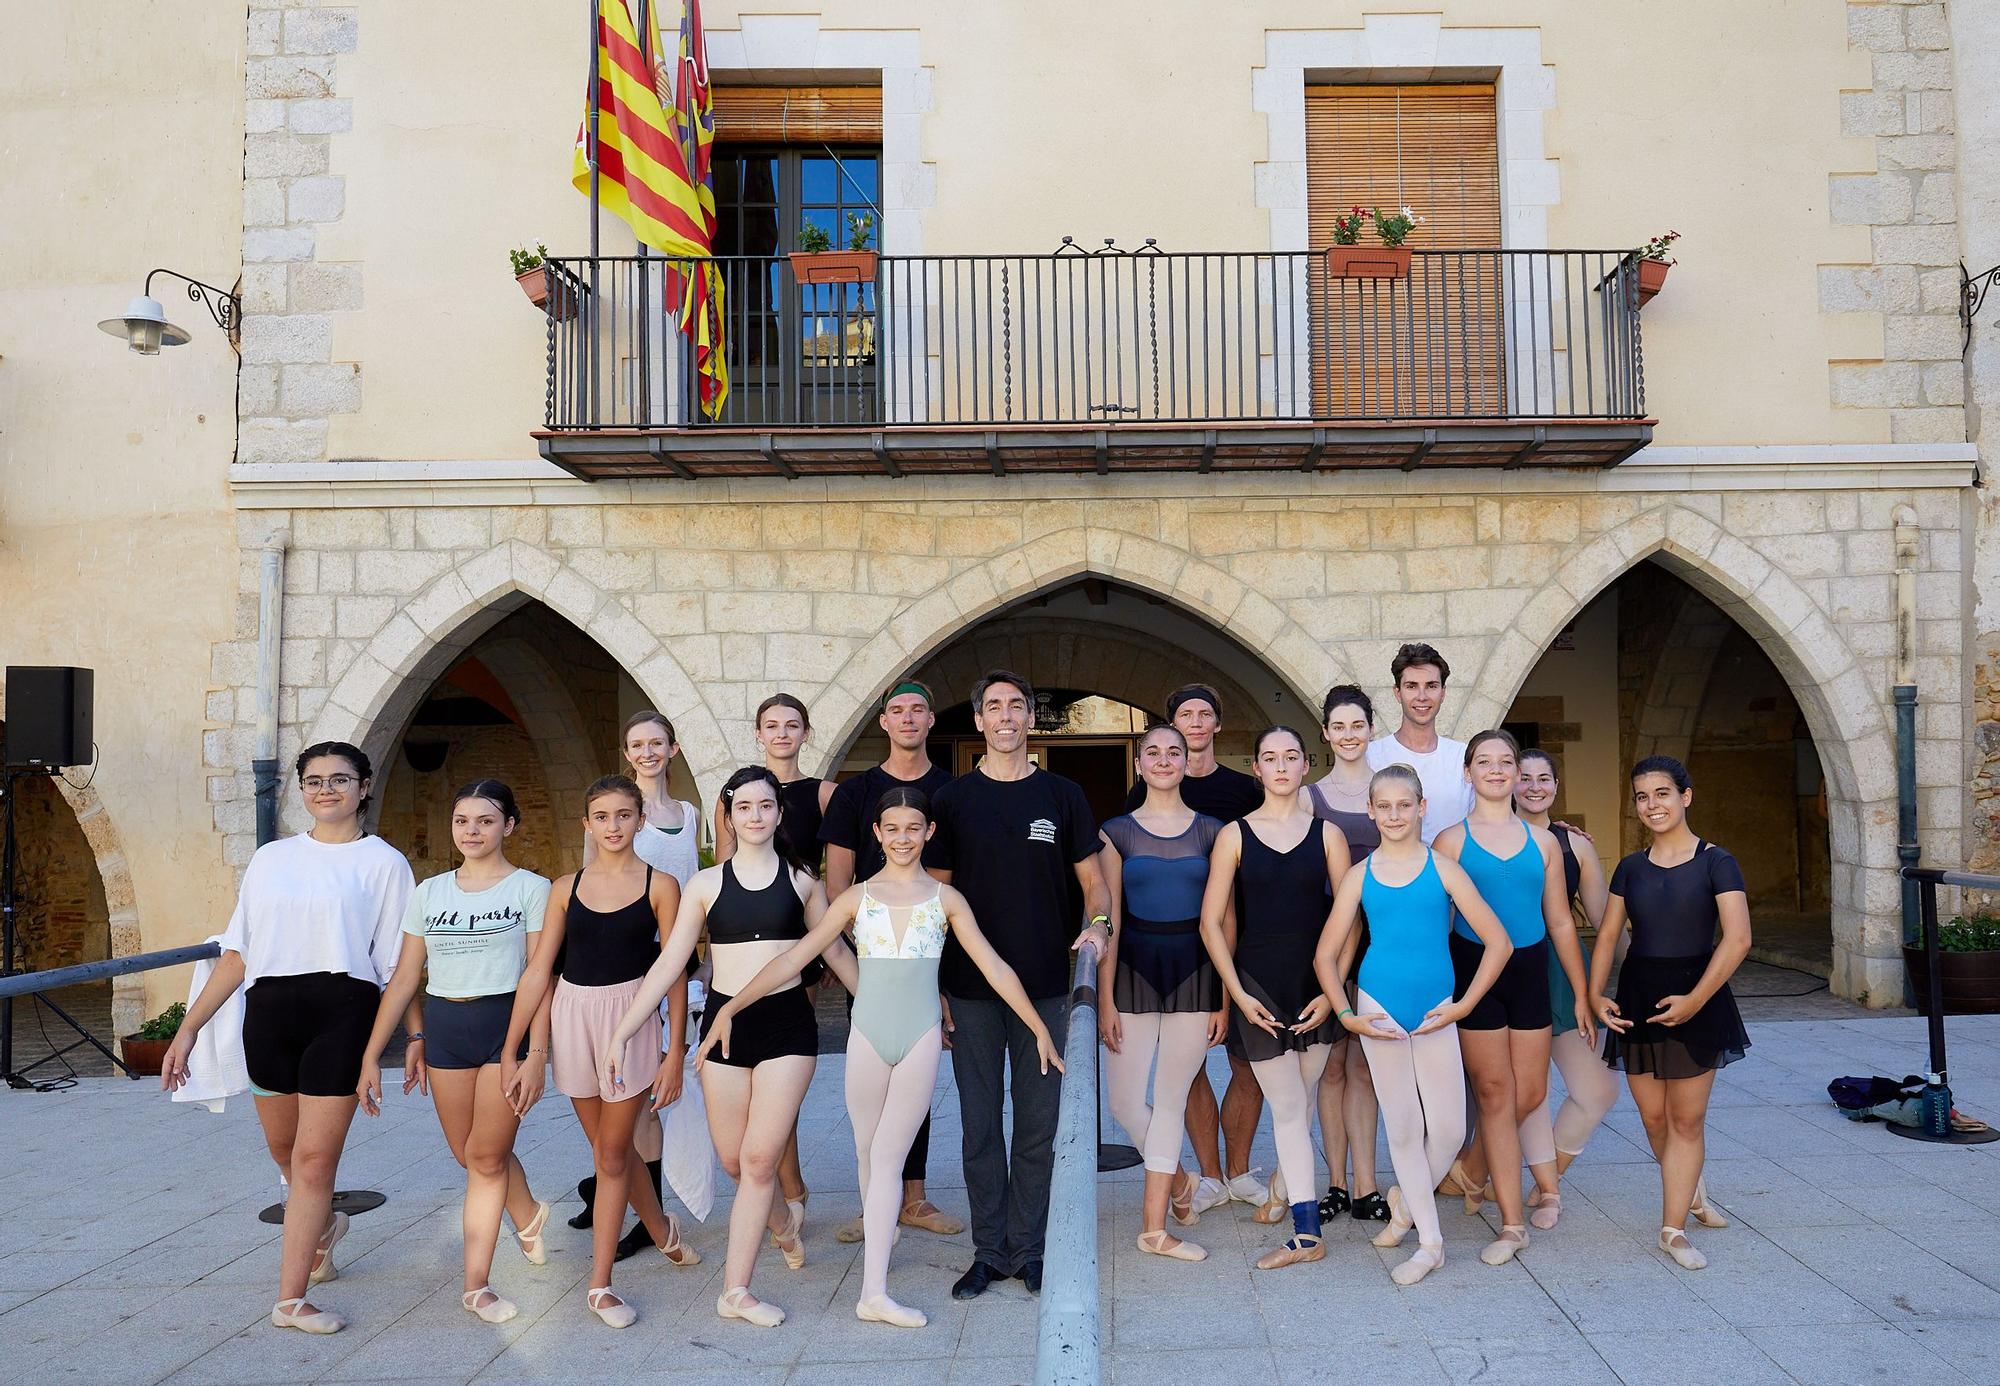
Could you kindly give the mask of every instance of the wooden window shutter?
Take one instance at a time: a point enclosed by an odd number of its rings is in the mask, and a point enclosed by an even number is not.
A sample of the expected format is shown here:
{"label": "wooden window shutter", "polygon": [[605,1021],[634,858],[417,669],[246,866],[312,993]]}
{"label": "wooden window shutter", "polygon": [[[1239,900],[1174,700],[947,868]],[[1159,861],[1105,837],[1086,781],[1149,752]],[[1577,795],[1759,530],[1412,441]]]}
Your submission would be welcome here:
{"label": "wooden window shutter", "polygon": [[[1502,244],[1496,89],[1488,84],[1312,85],[1306,89],[1309,245],[1317,253],[1333,243],[1333,220],[1356,207],[1411,208],[1425,220],[1406,240],[1410,247],[1492,252]],[[1311,283],[1315,322],[1314,412],[1356,418],[1489,417],[1505,413],[1501,311],[1503,266],[1497,255],[1475,253],[1456,257],[1419,257],[1408,282],[1326,280],[1323,261],[1314,259]],[[1376,244],[1372,223],[1362,233],[1361,244]]]}
{"label": "wooden window shutter", "polygon": [[881,88],[877,87],[717,86],[711,88],[718,142],[750,143],[879,144],[882,137]]}

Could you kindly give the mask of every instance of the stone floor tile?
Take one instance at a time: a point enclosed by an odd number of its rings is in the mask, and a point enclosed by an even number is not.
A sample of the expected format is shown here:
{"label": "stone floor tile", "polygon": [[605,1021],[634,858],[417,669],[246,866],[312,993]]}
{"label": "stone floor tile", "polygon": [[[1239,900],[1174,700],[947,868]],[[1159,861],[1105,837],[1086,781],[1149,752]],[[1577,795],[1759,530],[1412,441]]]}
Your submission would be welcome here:
{"label": "stone floor tile", "polygon": [[1591,1345],[1621,1381],[1630,1386],[1655,1386],[1664,1381],[1727,1383],[1731,1386],[1792,1386],[1793,1379],[1740,1331],[1730,1327],[1676,1329],[1589,1334]]}

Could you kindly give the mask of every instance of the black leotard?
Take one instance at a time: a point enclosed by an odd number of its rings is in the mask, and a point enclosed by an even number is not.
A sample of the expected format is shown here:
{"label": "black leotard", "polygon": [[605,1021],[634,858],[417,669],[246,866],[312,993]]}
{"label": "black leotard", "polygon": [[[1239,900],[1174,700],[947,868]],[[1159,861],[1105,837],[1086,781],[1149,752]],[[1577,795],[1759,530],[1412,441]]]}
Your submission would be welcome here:
{"label": "black leotard", "polygon": [[1652,863],[1645,849],[1626,856],[1615,869],[1609,890],[1623,899],[1631,925],[1631,954],[1649,957],[1689,957],[1709,954],[1714,949],[1719,921],[1716,895],[1747,889],[1739,866],[1729,851],[1700,840],[1693,856],[1681,865],[1666,868]]}
{"label": "black leotard", "polygon": [[566,910],[562,975],[575,986],[605,986],[622,984],[642,977],[659,955],[658,924],[649,898],[654,868],[647,866],[645,888],[636,900],[610,911],[598,911],[580,900],[581,870],[577,873]]}
{"label": "black leotard", "polygon": [[780,786],[781,820],[786,839],[803,861],[817,872],[821,854],[820,836],[822,825],[822,814],[819,795],[823,781],[812,777],[804,777]]}

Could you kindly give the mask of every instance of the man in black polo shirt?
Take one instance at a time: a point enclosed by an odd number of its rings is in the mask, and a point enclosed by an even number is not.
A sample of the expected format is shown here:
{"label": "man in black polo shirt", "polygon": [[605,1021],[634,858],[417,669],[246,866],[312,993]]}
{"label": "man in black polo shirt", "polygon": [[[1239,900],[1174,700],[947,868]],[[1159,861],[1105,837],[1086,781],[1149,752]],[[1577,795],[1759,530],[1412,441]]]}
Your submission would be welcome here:
{"label": "man in black polo shirt", "polygon": [[[1202,1176],[1195,1198],[1196,1213],[1233,1199],[1261,1205],[1266,1191],[1248,1168],[1249,1151],[1262,1113],[1262,1095],[1247,1064],[1231,1055],[1231,1078],[1219,1110],[1205,1071],[1198,1072],[1189,1093],[1184,1119]],[[1188,742],[1187,773],[1180,786],[1182,799],[1190,808],[1228,824],[1262,805],[1264,791],[1254,777],[1220,764],[1214,746],[1221,724],[1219,695],[1207,685],[1194,684],[1175,689],[1166,699],[1166,716]],[[1130,813],[1144,801],[1146,785],[1136,780],[1124,806]],[[1226,1179],[1223,1149],[1229,1154]]]}
{"label": "man in black polo shirt", "polygon": [[[868,880],[881,870],[886,860],[872,829],[881,797],[892,788],[915,786],[933,800],[952,777],[949,771],[930,762],[926,742],[935,722],[931,689],[912,678],[894,685],[885,699],[877,722],[889,740],[890,750],[884,762],[838,784],[823,815],[819,840],[826,846],[826,892],[831,901],[856,882]],[[903,1169],[904,1191],[899,1223],[948,1236],[963,1232],[963,1223],[938,1209],[926,1196],[925,1177],[932,1122],[927,1114],[913,1141]],[[859,1215],[836,1231],[838,1242],[862,1241],[862,1221]],[[923,857],[927,865],[935,864],[935,849],[927,846]]]}
{"label": "man in black polo shirt", "polygon": [[[1089,937],[1101,951],[1108,943],[1108,895],[1097,864],[1098,839],[1094,817],[1078,784],[1032,765],[1026,749],[1035,696],[1029,683],[1018,674],[994,670],[973,691],[974,720],[987,748],[978,769],[947,784],[934,801],[936,865],[931,870],[963,893],[989,942],[1014,969],[1051,1033],[1063,1033],[1073,948]],[[952,1067],[960,1094],[963,1162],[975,1244],[975,1262],[953,1285],[953,1297],[970,1300],[996,1280],[1018,1275],[1032,1292],[1040,1288],[1061,1074],[1039,1072],[1035,1038],[993,991],[954,938],[948,941],[940,970],[952,1027]],[[1088,924],[1080,937],[1070,901],[1073,885],[1080,885]],[[1002,1122],[1003,1095],[1012,1095],[1013,1139],[1010,1158]]]}

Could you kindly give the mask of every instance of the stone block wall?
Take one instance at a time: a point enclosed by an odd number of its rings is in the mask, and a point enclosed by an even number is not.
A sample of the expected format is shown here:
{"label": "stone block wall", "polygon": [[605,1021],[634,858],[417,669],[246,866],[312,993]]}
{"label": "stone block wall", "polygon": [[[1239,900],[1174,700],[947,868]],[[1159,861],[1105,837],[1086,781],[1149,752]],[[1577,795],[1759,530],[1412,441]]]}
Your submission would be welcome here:
{"label": "stone block wall", "polygon": [[[395,504],[245,513],[246,542],[276,524],[289,541],[282,708],[286,756],[308,737],[348,736],[385,751],[419,696],[506,609],[537,600],[600,644],[678,725],[691,772],[705,785],[755,753],[750,713],[766,691],[786,686],[811,702],[818,728],[810,772],[864,728],[880,690],[981,619],[1048,586],[1088,573],[1154,594],[1232,635],[1310,706],[1331,682],[1383,687],[1398,643],[1426,637],[1448,650],[1455,669],[1447,730],[1464,731],[1500,720],[1546,646],[1588,600],[1641,558],[1654,555],[1755,636],[1794,690],[1828,758],[1838,990],[1883,999],[1897,978],[1893,752],[1887,704],[1894,636],[1892,514],[1907,504],[1926,530],[1919,670],[1928,706],[1918,757],[1928,855],[1953,856],[1962,822],[1959,501],[1955,490],[1764,490],[1644,493],[1597,490],[1597,478],[1550,480],[1548,494],[1423,494],[1410,483],[1334,476],[1303,497],[1288,480],[1228,479],[1190,496],[1165,479],[1098,498],[1089,483],[1038,483],[1040,496],[1004,482],[957,487],[798,487],[762,492],[756,505],[663,489],[593,506],[442,505],[419,516]],[[253,847],[247,801],[249,630],[214,651],[219,681],[236,687],[207,741],[225,853],[240,865]]]}
{"label": "stone block wall", "polygon": [[1839,94],[1842,134],[1872,142],[1874,167],[1834,173],[1829,177],[1829,213],[1835,224],[1867,228],[1871,255],[1866,263],[1820,265],[1819,298],[1823,312],[1880,314],[1883,331],[1880,358],[1831,362],[1830,387],[1835,407],[1887,410],[1893,442],[1952,442],[1966,439],[1964,376],[1960,362],[1957,149],[1952,43],[1945,3],[1853,0],[1847,6],[1849,45],[1870,54],[1871,87]]}
{"label": "stone block wall", "polygon": [[238,382],[238,461],[249,463],[324,461],[331,416],[359,411],[361,396],[361,364],[333,360],[333,314],[361,307],[362,266],[319,259],[318,228],[340,220],[345,206],[345,178],[330,171],[332,135],[352,128],[351,101],[336,95],[338,57],[355,50],[358,37],[358,9],[318,7],[309,0],[253,0],[248,10],[243,203],[241,365]]}

